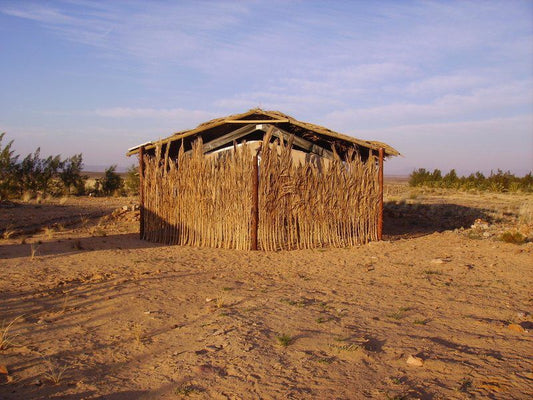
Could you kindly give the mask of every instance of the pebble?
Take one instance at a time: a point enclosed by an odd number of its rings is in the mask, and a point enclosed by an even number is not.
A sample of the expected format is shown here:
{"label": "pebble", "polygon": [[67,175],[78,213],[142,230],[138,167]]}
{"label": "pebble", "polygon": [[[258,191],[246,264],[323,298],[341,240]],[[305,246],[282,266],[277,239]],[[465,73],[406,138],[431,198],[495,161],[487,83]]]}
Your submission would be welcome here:
{"label": "pebble", "polygon": [[222,346],[211,345],[207,345],[209,346],[206,346],[206,350],[210,352],[214,352],[218,351],[222,349]]}
{"label": "pebble", "polygon": [[517,312],[517,317],[520,319],[526,319],[528,317],[529,313],[525,312]]}
{"label": "pebble", "polygon": [[508,328],[513,331],[520,333],[526,332],[525,331],[525,330],[521,325],[512,323],[514,324],[512,324],[508,325]]}
{"label": "pebble", "polygon": [[411,366],[421,367],[424,365],[424,361],[422,358],[410,355],[407,359],[406,363]]}
{"label": "pebble", "polygon": [[431,262],[433,264],[443,264],[445,261],[444,260],[439,258],[434,258],[436,259],[432,259]]}

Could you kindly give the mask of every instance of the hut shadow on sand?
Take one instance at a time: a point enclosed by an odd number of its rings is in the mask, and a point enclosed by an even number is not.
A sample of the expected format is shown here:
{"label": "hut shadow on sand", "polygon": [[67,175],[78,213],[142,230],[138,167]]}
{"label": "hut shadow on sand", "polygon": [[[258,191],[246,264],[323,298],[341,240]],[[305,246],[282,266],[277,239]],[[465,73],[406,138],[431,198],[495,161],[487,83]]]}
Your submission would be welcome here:
{"label": "hut shadow on sand", "polygon": [[390,240],[404,238],[421,236],[438,232],[463,228],[468,228],[478,219],[490,221],[489,210],[453,204],[423,204],[417,203],[413,204],[392,202],[384,202],[384,238]]}

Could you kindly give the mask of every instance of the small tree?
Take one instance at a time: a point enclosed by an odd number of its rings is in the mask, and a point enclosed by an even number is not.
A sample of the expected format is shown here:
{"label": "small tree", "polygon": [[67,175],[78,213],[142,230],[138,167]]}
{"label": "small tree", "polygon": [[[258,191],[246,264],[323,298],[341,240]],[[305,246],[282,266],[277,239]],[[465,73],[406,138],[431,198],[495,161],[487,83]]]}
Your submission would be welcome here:
{"label": "small tree", "polygon": [[135,195],[139,193],[140,181],[139,173],[138,168],[134,165],[133,165],[128,168],[124,182],[126,189],[130,194],[134,194]]}
{"label": "small tree", "polygon": [[6,133],[0,133],[0,201],[4,200],[17,190],[17,185],[18,155],[14,156],[14,152],[11,148],[14,141],[10,141],[6,146],[2,148],[2,140],[5,134]]}
{"label": "small tree", "polygon": [[121,189],[124,183],[122,178],[120,176],[116,171],[117,165],[113,165],[105,170],[104,177],[101,179],[100,184],[102,194],[108,196]]}
{"label": "small tree", "polygon": [[59,176],[65,188],[65,189],[69,194],[72,189],[75,191],[75,194],[83,194],[85,190],[85,183],[88,178],[87,176],[81,174],[83,167],[83,158],[81,153],[70,157],[65,160],[60,173]]}

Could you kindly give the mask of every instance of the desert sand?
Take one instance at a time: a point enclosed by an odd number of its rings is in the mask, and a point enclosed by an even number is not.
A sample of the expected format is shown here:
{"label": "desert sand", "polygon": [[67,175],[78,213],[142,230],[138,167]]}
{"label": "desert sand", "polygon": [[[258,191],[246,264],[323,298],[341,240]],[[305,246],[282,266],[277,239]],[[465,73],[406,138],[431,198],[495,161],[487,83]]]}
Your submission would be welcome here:
{"label": "desert sand", "polygon": [[533,391],[532,288],[533,268],[533,242],[519,245],[498,240],[505,230],[519,230],[531,239],[532,196],[520,194],[490,194],[408,189],[402,182],[387,185],[385,240],[352,248],[278,252],[258,252],[157,245],[138,239],[138,211],[130,209],[135,199],[113,199],[69,198],[61,203],[18,204],[0,209],[0,221],[14,231],[0,242],[0,328],[6,333],[0,355],[0,399],[9,399],[279,399],[529,399]]}

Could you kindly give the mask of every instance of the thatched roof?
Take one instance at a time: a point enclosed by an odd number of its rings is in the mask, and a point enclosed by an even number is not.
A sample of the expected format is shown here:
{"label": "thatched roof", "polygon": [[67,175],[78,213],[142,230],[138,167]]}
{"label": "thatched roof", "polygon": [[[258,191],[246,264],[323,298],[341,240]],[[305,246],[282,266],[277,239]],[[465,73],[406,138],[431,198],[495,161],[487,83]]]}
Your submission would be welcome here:
{"label": "thatched roof", "polygon": [[386,156],[395,156],[401,154],[392,147],[384,143],[376,141],[370,141],[359,139],[336,132],[321,126],[305,122],[299,121],[290,116],[278,111],[266,111],[259,108],[255,108],[243,113],[215,119],[202,123],[193,129],[177,132],[167,138],[154,142],[150,142],[139,145],[128,150],[128,156],[138,153],[140,148],[143,147],[147,150],[153,149],[158,145],[163,145],[184,139],[191,139],[209,134],[211,138],[228,132],[237,128],[239,124],[253,123],[273,124],[292,134],[300,136],[323,145],[334,145],[338,148],[352,148],[355,146],[370,150],[376,150],[383,148]]}

